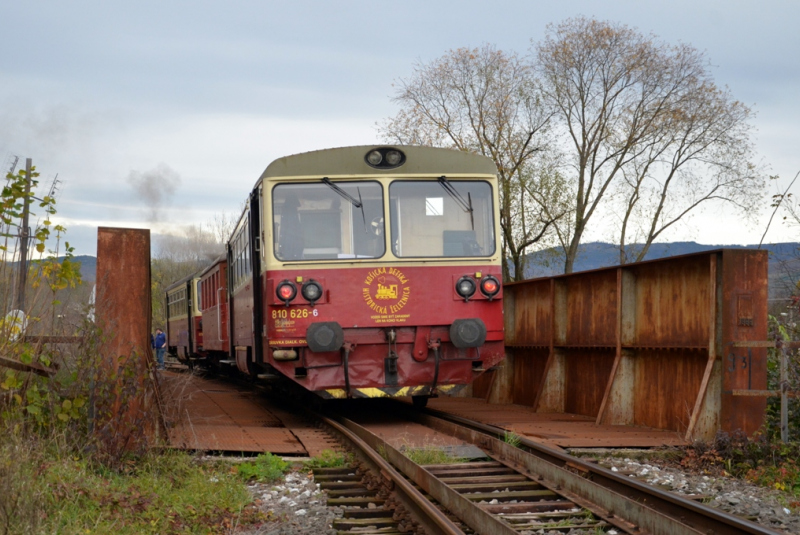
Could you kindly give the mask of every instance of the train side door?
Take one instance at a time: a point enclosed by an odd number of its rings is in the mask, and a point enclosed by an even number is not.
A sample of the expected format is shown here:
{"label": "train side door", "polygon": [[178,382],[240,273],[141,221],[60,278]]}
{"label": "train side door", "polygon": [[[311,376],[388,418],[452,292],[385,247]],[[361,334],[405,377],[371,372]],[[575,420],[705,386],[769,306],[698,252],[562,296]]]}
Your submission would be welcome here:
{"label": "train side door", "polygon": [[228,311],[227,288],[227,271],[226,264],[222,264],[219,271],[216,275],[218,283],[217,294],[218,292],[218,304],[220,317],[220,321],[218,323],[219,332],[218,334],[220,342],[225,343],[228,339]]}
{"label": "train side door", "polygon": [[261,188],[258,187],[251,193],[250,202],[250,231],[249,242],[252,265],[253,301],[253,361],[259,365],[264,365],[264,357],[263,352],[265,331],[264,327],[261,270],[261,249],[263,245],[261,241]]}

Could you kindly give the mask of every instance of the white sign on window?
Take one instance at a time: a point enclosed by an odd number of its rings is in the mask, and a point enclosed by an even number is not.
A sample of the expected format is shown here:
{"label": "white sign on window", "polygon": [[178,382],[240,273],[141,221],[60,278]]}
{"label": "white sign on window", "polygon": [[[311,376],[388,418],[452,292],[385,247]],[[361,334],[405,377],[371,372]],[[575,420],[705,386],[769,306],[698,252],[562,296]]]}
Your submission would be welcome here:
{"label": "white sign on window", "polygon": [[436,198],[426,198],[426,216],[443,216],[443,197],[438,197]]}

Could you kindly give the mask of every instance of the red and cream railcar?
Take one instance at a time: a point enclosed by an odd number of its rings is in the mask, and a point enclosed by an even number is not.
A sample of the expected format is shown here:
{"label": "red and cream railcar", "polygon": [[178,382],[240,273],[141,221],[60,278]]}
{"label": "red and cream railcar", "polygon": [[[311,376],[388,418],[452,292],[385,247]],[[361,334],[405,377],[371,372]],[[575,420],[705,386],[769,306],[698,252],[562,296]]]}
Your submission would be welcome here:
{"label": "red and cream railcar", "polygon": [[166,290],[166,312],[167,324],[166,329],[168,352],[182,362],[189,363],[197,354],[203,350],[203,329],[201,313],[198,306],[200,296],[197,275],[192,275],[169,286]]}
{"label": "red and cream railcar", "polygon": [[423,147],[361,147],[331,149],[284,157],[270,164],[257,182],[228,245],[231,333],[233,350],[240,370],[252,373],[271,367],[309,390],[329,398],[394,396],[410,395],[423,404],[429,395],[454,392],[503,359],[503,316],[496,165],[489,158],[457,151]]}
{"label": "red and cream railcar", "polygon": [[199,308],[201,313],[203,342],[202,347],[202,357],[209,359],[213,363],[218,363],[222,360],[227,360],[230,353],[230,342],[228,327],[227,259],[225,256],[221,256],[199,274]]}

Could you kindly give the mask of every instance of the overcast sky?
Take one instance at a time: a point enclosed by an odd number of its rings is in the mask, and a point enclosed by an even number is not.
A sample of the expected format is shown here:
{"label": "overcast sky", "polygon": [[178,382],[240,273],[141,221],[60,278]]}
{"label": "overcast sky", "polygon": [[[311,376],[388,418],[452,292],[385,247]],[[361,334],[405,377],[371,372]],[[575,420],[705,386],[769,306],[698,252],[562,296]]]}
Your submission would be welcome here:
{"label": "overcast sky", "polygon": [[[259,175],[272,160],[285,155],[335,146],[377,143],[376,123],[396,113],[392,82],[410,75],[415,62],[433,60],[451,49],[491,43],[504,50],[526,54],[532,41],[541,41],[548,25],[580,14],[623,23],[672,43],[686,42],[707,53],[716,83],[728,86],[735,97],[755,109],[758,158],[781,180],[770,184],[770,193],[788,184],[800,168],[796,150],[800,120],[800,2],[791,0],[731,1],[472,1],[310,1],[70,2],[33,1],[0,3],[0,162],[5,173],[14,155],[33,158],[43,184],[59,176],[58,212],[77,254],[95,254],[97,225],[152,228],[154,235],[210,220],[217,214],[236,214]],[[667,236],[668,241],[693,240],[709,244],[758,243],[765,227],[767,209],[759,225],[746,225],[733,215],[716,213],[694,218]],[[797,241],[797,230],[776,224],[767,236],[767,242]]]}

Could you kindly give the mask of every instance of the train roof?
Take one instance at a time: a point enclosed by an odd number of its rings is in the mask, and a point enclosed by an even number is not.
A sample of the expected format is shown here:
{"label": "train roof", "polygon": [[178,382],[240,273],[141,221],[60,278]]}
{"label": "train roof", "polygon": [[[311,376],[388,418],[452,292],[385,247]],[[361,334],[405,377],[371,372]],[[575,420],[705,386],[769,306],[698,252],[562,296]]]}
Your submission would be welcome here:
{"label": "train roof", "polygon": [[[364,145],[326,149],[287,156],[274,160],[262,174],[259,181],[274,177],[318,177],[344,175],[412,175],[416,174],[435,175],[473,174],[482,175],[497,175],[497,168],[490,158],[480,155],[451,149],[405,145]],[[366,163],[366,155],[374,149],[396,149],[405,153],[405,162],[398,167],[387,169],[373,167]]]}
{"label": "train roof", "polygon": [[199,278],[200,271],[196,271],[198,272],[193,273],[174,282],[164,289],[165,292],[169,292],[180,286],[184,284],[188,281],[192,279]]}
{"label": "train roof", "polygon": [[198,278],[201,278],[218,266],[218,265],[223,263],[227,263],[227,253],[222,253],[207,267],[196,274]]}

